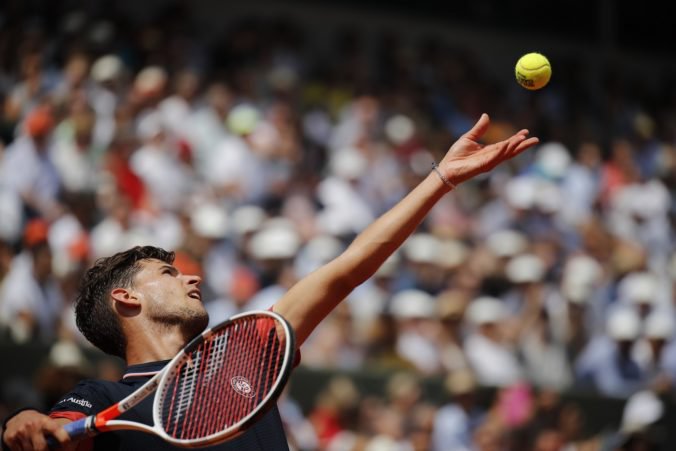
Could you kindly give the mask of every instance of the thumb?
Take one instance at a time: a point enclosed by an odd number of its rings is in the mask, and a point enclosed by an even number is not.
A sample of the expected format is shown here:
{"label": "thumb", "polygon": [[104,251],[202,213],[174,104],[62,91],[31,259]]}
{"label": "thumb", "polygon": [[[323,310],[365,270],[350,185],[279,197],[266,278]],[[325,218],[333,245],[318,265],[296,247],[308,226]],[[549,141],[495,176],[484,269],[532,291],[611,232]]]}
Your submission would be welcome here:
{"label": "thumb", "polygon": [[483,135],[486,131],[490,123],[489,116],[485,113],[483,113],[472,129],[465,133],[465,137],[474,141],[478,141]]}

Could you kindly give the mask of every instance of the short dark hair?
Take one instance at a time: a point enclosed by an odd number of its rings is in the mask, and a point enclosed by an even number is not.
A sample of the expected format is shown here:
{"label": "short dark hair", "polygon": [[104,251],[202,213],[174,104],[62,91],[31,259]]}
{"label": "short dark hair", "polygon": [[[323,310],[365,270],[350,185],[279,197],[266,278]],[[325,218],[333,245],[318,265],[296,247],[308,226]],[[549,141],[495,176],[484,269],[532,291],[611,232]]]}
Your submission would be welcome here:
{"label": "short dark hair", "polygon": [[157,259],[172,265],[175,254],[154,246],[137,246],[130,249],[96,261],[94,265],[86,271],[82,279],[75,305],[76,326],[91,343],[106,353],[125,359],[127,340],[123,333],[118,316],[114,312],[110,298],[111,291],[115,288],[122,287],[131,287],[134,276],[140,269],[139,261],[147,259]]}

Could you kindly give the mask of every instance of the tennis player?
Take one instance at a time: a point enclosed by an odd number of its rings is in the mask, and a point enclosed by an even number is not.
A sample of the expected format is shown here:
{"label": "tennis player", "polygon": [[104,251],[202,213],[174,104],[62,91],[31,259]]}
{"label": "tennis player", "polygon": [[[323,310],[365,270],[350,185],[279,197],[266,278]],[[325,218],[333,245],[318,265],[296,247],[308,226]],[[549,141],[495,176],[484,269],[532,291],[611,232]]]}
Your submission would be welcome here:
{"label": "tennis player", "polygon": [[[122,380],[115,382],[90,380],[82,381],[46,414],[28,408],[8,418],[2,438],[7,450],[47,450],[45,436],[52,435],[68,450],[161,450],[174,448],[155,435],[132,431],[119,431],[106,433],[74,443],[69,440],[61,425],[98,412],[133,392],[161,369],[192,338],[207,327],[208,316],[200,298],[200,277],[182,274],[172,265],[173,254],[154,247],[137,247],[97,262],[85,275],[76,305],[76,318],[78,326],[88,340],[105,352],[123,358],[128,365]],[[484,146],[479,142],[489,125],[489,118],[484,113],[471,130],[457,140],[439,164],[434,166],[429,175],[403,199],[360,234],[343,254],[298,282],[273,306],[273,310],[285,317],[295,330],[299,346],[323,319],[356,287],[369,278],[415,229],[438,200],[465,180],[490,169],[536,144],[539,140],[523,129],[506,140]],[[274,408],[252,428],[232,441],[208,449],[221,450],[289,450],[278,410]],[[152,424],[152,396],[120,418]]]}

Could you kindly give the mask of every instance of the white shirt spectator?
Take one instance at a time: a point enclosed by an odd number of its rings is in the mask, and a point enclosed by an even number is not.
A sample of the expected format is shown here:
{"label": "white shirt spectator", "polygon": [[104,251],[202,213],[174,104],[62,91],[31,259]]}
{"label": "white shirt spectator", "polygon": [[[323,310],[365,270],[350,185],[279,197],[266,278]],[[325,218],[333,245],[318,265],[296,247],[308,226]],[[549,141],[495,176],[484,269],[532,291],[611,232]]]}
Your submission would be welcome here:
{"label": "white shirt spectator", "polygon": [[254,201],[260,198],[265,191],[266,187],[265,172],[262,163],[252,151],[244,140],[234,136],[225,136],[218,143],[213,151],[204,156],[205,165],[202,169],[205,180],[211,185],[218,188],[224,187],[229,191],[230,195],[240,201]]}
{"label": "white shirt spectator", "polygon": [[65,188],[71,191],[86,191],[93,192],[97,184],[98,175],[91,149],[79,149],[75,141],[73,127],[68,123],[62,123],[56,130],[54,143],[50,150],[50,156],[59,174]]}
{"label": "white shirt spectator", "polygon": [[318,224],[321,229],[329,234],[337,236],[361,232],[374,220],[374,215],[369,206],[360,194],[349,182],[337,177],[329,177],[321,182],[317,191],[318,196],[325,208],[318,215]]}
{"label": "white shirt spectator", "polygon": [[507,343],[502,340],[501,333],[502,322],[506,319],[507,311],[503,301],[499,299],[487,296],[482,296],[472,301],[465,312],[465,318],[474,328],[464,341],[463,346],[469,363],[474,372],[479,383],[483,385],[500,387],[512,385],[522,379],[523,371],[517,359],[514,349]]}
{"label": "white shirt spectator", "polygon": [[286,294],[287,289],[278,284],[274,284],[267,287],[258,292],[248,303],[245,310],[266,310],[268,309]]}
{"label": "white shirt spectator", "polygon": [[13,190],[3,185],[2,179],[0,181],[0,218],[3,218],[0,222],[0,239],[11,242],[19,238],[22,230],[23,212],[23,205],[19,194]]}
{"label": "white shirt spectator", "polygon": [[37,150],[34,142],[29,136],[20,136],[7,148],[0,172],[0,178],[7,187],[19,194],[30,194],[39,200],[49,204],[55,201],[60,188],[60,179],[57,170],[48,154],[42,153]]}
{"label": "white shirt spectator", "polygon": [[508,346],[504,344],[496,342],[478,333],[473,333],[465,340],[464,347],[466,354],[472,368],[475,372],[481,385],[502,387],[511,385],[521,380],[523,373],[514,351]]}
{"label": "white shirt spectator", "polygon": [[189,190],[190,184],[189,174],[180,162],[172,155],[170,150],[160,145],[147,144],[143,146],[135,152],[130,161],[132,169],[138,174],[148,188],[152,196],[162,208],[172,210],[178,210]]}
{"label": "white shirt spectator", "polygon": [[[36,321],[40,338],[46,341],[51,341],[56,333],[56,327],[64,306],[62,295],[57,282],[53,279],[48,280],[44,285],[40,285],[35,279],[33,273],[33,260],[31,255],[26,251],[17,256],[14,260],[11,269],[2,285],[0,293],[0,322],[7,326],[19,326],[18,318],[22,310],[30,313]],[[29,337],[16,336],[15,339],[25,339]],[[18,329],[14,329],[19,334],[23,333]]]}
{"label": "white shirt spectator", "polygon": [[449,404],[440,408],[435,416],[432,437],[432,450],[437,451],[444,451],[448,450],[459,451],[471,451],[473,448],[472,443],[470,418],[464,410],[460,406],[453,404]]}

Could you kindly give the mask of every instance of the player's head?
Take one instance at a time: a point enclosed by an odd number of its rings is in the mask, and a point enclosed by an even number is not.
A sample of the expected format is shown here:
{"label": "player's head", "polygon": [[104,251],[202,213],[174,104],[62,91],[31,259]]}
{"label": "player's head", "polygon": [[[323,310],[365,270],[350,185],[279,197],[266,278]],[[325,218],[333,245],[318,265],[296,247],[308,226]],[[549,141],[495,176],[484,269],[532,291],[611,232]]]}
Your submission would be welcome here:
{"label": "player's head", "polygon": [[114,355],[125,358],[128,337],[124,332],[123,321],[133,318],[140,318],[165,326],[178,326],[190,336],[195,335],[205,328],[208,322],[208,316],[199,298],[198,286],[201,281],[199,277],[183,275],[173,267],[174,253],[150,246],[133,248],[99,260],[85,274],[82,281],[75,308],[77,326],[88,340],[105,352]]}

